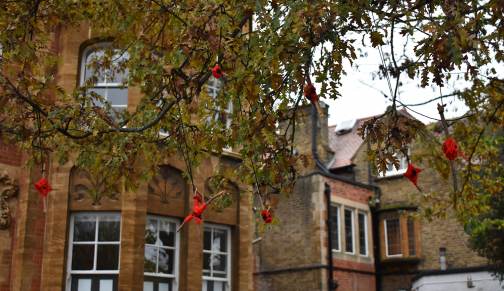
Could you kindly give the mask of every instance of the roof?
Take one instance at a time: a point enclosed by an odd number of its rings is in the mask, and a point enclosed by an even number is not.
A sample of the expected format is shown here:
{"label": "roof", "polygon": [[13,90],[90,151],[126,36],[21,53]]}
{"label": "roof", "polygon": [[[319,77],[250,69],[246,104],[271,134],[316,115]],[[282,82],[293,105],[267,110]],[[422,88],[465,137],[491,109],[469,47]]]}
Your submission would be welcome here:
{"label": "roof", "polygon": [[[372,118],[381,116],[382,114],[379,115],[377,115],[358,119],[356,124],[352,131],[348,133],[341,135],[336,135],[334,131],[337,125],[333,125],[328,127],[328,140],[330,148],[335,152],[336,161],[334,163],[331,167],[331,169],[352,165],[352,160],[354,156],[364,141],[361,137],[357,135],[357,129],[363,125],[365,121],[372,119]],[[398,109],[398,113],[403,114],[409,118],[413,118],[404,108],[399,110]]]}

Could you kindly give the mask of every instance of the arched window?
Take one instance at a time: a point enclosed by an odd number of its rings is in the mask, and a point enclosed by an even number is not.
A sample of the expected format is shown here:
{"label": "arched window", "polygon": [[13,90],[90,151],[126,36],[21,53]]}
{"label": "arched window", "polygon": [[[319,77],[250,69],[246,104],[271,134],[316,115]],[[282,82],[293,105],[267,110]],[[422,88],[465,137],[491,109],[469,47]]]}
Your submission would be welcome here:
{"label": "arched window", "polygon": [[[129,58],[129,53],[117,50],[117,54],[111,59],[112,63],[112,69],[100,69],[99,73],[97,74],[98,80],[90,90],[95,92],[100,95],[111,104],[113,109],[118,110],[125,109],[127,108],[128,88],[121,89],[120,86],[124,80],[128,78],[128,72],[127,68],[124,72],[120,72],[119,67],[120,63]],[[95,71],[92,67],[88,67],[94,62],[104,56],[104,48],[112,44],[108,42],[88,46],[83,52],[81,60],[80,84],[83,85],[85,81],[95,75]]]}

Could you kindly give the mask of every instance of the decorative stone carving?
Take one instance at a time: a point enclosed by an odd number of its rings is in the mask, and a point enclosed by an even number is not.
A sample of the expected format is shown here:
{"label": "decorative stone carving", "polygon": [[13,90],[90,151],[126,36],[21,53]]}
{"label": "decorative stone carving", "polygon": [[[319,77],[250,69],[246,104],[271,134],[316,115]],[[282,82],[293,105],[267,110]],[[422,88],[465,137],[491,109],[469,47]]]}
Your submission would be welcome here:
{"label": "decorative stone carving", "polygon": [[3,184],[0,190],[0,230],[4,230],[10,227],[11,221],[11,215],[9,206],[8,199],[17,194],[19,188],[14,179],[9,179],[7,171],[2,172],[4,173],[0,173],[0,183]]}
{"label": "decorative stone carving", "polygon": [[179,198],[182,194],[184,189],[184,180],[182,177],[180,172],[169,166],[158,166],[159,170],[159,174],[152,177],[148,184],[148,194],[157,196],[161,198],[161,203],[165,204],[169,204],[168,198],[173,197]]}
{"label": "decorative stone carving", "polygon": [[83,200],[85,195],[89,195],[93,200],[92,206],[100,206],[100,200],[104,197],[114,201],[119,201],[119,199],[115,196],[119,195],[119,186],[118,184],[114,184],[110,187],[118,193],[107,196],[103,194],[106,190],[110,190],[105,188],[105,180],[108,177],[103,177],[103,175],[94,176],[90,175],[87,171],[77,168],[73,168],[71,172],[71,194],[77,194],[77,197],[73,200],[78,201]]}

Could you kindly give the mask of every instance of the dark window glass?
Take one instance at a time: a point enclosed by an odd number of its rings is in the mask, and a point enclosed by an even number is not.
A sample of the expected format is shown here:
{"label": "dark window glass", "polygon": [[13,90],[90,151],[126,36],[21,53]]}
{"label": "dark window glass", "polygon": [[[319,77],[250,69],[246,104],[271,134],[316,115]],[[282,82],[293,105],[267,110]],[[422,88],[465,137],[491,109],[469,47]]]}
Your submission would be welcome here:
{"label": "dark window glass", "polygon": [[113,216],[99,216],[98,241],[102,242],[107,241],[120,241],[120,230],[121,218],[118,214]]}
{"label": "dark window glass", "polygon": [[97,259],[96,270],[118,270],[119,256],[119,245],[114,244],[112,245],[97,245],[98,252],[97,250]]}
{"label": "dark window glass", "polygon": [[335,206],[331,206],[331,222],[332,228],[331,226],[331,231],[332,249],[337,250],[339,250],[339,227],[338,223],[339,211],[339,207]]}
{"label": "dark window glass", "polygon": [[174,272],[173,268],[174,264],[174,250],[159,248],[159,258],[158,273],[173,274]]}
{"label": "dark window glass", "polygon": [[71,291],[118,291],[118,275],[72,275],[71,284]]}
{"label": "dark window glass", "polygon": [[163,246],[174,247],[175,245],[175,224],[172,222],[163,221],[159,221],[159,233],[160,245]]}
{"label": "dark window glass", "polygon": [[157,240],[157,233],[158,221],[156,220],[151,219],[147,219],[146,228],[146,236],[145,234],[146,239],[145,243],[155,245]]}
{"label": "dark window glass", "polygon": [[345,219],[345,236],[346,242],[345,241],[346,250],[344,251],[352,253],[354,252],[353,241],[353,211],[351,210],[346,210],[344,211]]}
{"label": "dark window glass", "polygon": [[74,229],[73,242],[80,242],[95,241],[96,225],[96,216],[91,215],[89,216],[76,216],[74,220]]}
{"label": "dark window glass", "polygon": [[212,247],[212,233],[211,228],[204,228],[204,250],[208,250],[210,251]]}
{"label": "dark window glass", "polygon": [[94,252],[95,244],[74,244],[72,251],[72,270],[92,270],[93,268],[94,256]]}
{"label": "dark window glass", "polygon": [[410,256],[414,256],[416,255],[415,248],[415,237],[414,226],[414,222],[410,220],[407,221],[408,237],[408,242],[409,254]]}
{"label": "dark window glass", "polygon": [[359,253],[362,255],[367,255],[366,240],[366,215],[362,213],[358,214],[359,234]]}
{"label": "dark window glass", "polygon": [[396,219],[389,219],[385,220],[386,226],[387,249],[388,253],[387,253],[389,256],[402,254],[401,248],[401,244],[400,225],[399,218],[394,218]]}

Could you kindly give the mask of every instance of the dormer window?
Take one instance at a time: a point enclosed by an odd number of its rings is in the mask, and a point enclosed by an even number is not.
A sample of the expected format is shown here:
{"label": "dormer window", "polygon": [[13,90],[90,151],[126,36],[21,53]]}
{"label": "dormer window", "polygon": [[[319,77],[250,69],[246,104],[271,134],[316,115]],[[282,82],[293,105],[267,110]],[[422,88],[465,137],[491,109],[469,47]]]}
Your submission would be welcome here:
{"label": "dormer window", "polygon": [[336,135],[342,135],[350,132],[354,129],[357,122],[357,119],[352,119],[343,122],[336,126],[335,131]]}

